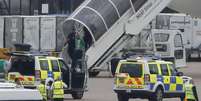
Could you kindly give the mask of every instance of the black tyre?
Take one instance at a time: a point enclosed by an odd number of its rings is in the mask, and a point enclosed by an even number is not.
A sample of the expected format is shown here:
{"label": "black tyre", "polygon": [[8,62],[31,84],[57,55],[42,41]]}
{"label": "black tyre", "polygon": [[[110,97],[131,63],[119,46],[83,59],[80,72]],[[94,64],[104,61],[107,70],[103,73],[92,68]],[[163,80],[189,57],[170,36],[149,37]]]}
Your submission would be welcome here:
{"label": "black tyre", "polygon": [[84,92],[82,91],[78,91],[80,92],[72,92],[72,95],[73,99],[82,99],[82,98],[84,94]]}
{"label": "black tyre", "polygon": [[118,101],[129,101],[129,99],[128,95],[120,93],[118,95],[117,93]]}
{"label": "black tyre", "polygon": [[149,101],[163,101],[163,90],[160,88],[159,87],[153,95],[152,98],[149,99]]}
{"label": "black tyre", "polygon": [[64,101],[64,99],[62,98],[57,99],[59,98],[55,99],[52,100],[54,101]]}

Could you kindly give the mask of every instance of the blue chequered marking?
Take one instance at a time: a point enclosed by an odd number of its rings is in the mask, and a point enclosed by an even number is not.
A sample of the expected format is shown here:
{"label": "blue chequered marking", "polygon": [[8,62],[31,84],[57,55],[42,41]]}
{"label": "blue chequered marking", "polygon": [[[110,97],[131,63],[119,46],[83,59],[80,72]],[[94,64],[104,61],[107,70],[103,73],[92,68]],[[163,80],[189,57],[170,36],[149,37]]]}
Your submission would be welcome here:
{"label": "blue chequered marking", "polygon": [[161,75],[157,75],[157,81],[163,82],[163,77]]}
{"label": "blue chequered marking", "polygon": [[154,85],[154,83],[150,83],[150,89],[153,90],[154,88],[155,83]]}
{"label": "blue chequered marking", "polygon": [[170,85],[168,84],[164,84],[165,90],[165,91],[169,91],[170,87]]}
{"label": "blue chequered marking", "polygon": [[170,83],[176,83],[176,77],[170,77]]}
{"label": "blue chequered marking", "polygon": [[182,91],[183,89],[183,85],[181,84],[177,84],[176,89],[178,91]]}

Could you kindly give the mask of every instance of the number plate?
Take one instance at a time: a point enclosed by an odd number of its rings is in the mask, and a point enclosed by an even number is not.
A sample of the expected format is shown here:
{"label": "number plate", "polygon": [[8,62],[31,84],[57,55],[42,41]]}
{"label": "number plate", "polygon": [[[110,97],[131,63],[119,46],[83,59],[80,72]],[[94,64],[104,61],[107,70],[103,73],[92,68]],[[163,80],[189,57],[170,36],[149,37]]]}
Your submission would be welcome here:
{"label": "number plate", "polygon": [[131,93],[131,89],[127,89],[126,91],[127,93]]}

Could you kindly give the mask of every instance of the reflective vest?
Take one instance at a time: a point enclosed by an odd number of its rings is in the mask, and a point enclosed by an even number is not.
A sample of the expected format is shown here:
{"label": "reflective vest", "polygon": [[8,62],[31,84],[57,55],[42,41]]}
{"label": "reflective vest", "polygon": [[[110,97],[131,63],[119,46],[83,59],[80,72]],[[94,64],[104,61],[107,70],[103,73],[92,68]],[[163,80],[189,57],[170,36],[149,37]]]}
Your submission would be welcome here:
{"label": "reflective vest", "polygon": [[187,84],[189,85],[185,85],[185,98],[188,100],[195,100],[195,98],[193,90],[193,85],[191,84]]}
{"label": "reflective vest", "polygon": [[38,85],[37,89],[38,89],[43,98],[43,99],[47,100],[47,99],[46,86],[43,84],[39,84],[41,85]]}
{"label": "reflective vest", "polygon": [[75,41],[75,49],[78,50],[84,50],[85,48],[85,43],[83,39],[79,37],[80,38],[76,38]]}
{"label": "reflective vest", "polygon": [[63,87],[64,85],[62,81],[57,81],[53,83],[53,96],[54,100],[56,98],[64,98],[64,91]]}

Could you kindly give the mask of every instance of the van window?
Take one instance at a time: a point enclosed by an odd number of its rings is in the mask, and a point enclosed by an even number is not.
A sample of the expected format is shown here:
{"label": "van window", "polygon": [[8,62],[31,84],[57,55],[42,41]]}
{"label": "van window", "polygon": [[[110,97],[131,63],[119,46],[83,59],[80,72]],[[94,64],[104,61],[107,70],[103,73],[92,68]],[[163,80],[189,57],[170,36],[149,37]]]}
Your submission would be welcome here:
{"label": "van window", "polygon": [[155,33],[154,36],[156,42],[167,42],[169,39],[169,34],[165,33]]}
{"label": "van window", "polygon": [[41,70],[50,70],[48,69],[49,65],[47,60],[40,60],[40,64]]}
{"label": "van window", "polygon": [[173,64],[169,64],[171,75],[172,76],[176,76],[177,71],[173,66]]}
{"label": "van window", "polygon": [[161,69],[162,75],[167,76],[169,76],[169,72],[168,69],[167,64],[162,64],[160,65]]}
{"label": "van window", "polygon": [[158,70],[157,64],[149,64],[149,68],[150,74],[158,74],[159,73]]}
{"label": "van window", "polygon": [[142,75],[142,64],[122,64],[120,68],[120,71],[118,72],[123,73],[127,73],[132,77],[141,77]]}
{"label": "van window", "polygon": [[182,47],[183,45],[182,40],[182,36],[180,34],[176,34],[178,35],[175,35],[174,41],[175,47]]}
{"label": "van window", "polygon": [[59,72],[59,68],[57,60],[51,60],[52,67],[52,71],[57,72]]}

